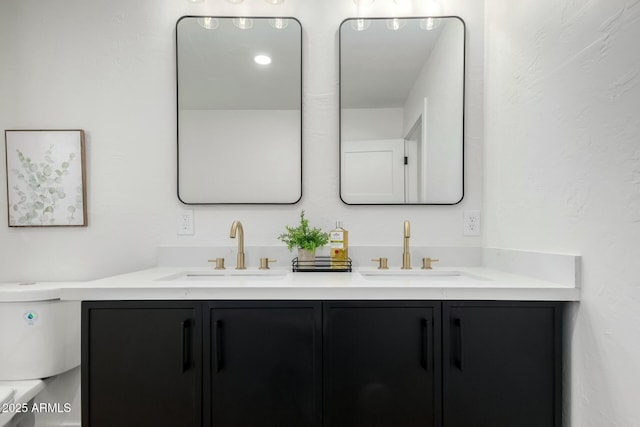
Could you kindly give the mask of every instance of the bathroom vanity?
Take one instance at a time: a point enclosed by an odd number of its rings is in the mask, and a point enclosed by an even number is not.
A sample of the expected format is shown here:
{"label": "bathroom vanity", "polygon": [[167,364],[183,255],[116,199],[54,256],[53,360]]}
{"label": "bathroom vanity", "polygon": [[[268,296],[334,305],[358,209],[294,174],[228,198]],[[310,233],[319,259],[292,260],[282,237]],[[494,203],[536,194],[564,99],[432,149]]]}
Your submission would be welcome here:
{"label": "bathroom vanity", "polygon": [[562,303],[547,302],[415,301],[104,301],[83,303],[83,426],[139,425],[172,426],[437,426],[559,426],[561,421]]}
{"label": "bathroom vanity", "polygon": [[83,426],[93,427],[118,425],[189,426],[561,426],[562,414],[562,323],[564,302],[580,299],[577,288],[480,268],[405,272],[303,273],[275,272],[216,273],[213,269],[193,271],[173,268],[158,268],[62,289],[63,298],[82,299],[82,372]]}

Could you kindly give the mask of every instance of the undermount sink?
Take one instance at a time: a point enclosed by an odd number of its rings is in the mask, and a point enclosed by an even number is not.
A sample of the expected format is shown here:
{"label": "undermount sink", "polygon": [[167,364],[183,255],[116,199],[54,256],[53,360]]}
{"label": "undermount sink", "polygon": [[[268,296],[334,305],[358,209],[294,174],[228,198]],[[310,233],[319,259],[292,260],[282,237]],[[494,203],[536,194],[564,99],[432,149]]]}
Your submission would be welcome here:
{"label": "undermount sink", "polygon": [[238,278],[247,279],[278,279],[284,277],[288,272],[288,270],[240,270],[231,269],[227,270],[193,271],[182,272],[159,280],[166,281],[207,281]]}
{"label": "undermount sink", "polygon": [[434,281],[479,281],[489,280],[478,276],[456,270],[439,270],[422,269],[420,270],[382,270],[360,271],[361,276],[367,280],[411,280]]}

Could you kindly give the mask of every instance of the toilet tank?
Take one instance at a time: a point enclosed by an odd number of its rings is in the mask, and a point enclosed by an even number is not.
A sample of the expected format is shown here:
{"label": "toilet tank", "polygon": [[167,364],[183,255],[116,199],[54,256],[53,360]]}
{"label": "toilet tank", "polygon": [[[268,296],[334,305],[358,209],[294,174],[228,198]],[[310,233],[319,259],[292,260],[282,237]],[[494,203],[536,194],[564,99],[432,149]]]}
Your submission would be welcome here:
{"label": "toilet tank", "polygon": [[66,371],[80,365],[81,309],[80,302],[53,300],[26,302],[0,302],[0,380],[22,380],[46,378]]}

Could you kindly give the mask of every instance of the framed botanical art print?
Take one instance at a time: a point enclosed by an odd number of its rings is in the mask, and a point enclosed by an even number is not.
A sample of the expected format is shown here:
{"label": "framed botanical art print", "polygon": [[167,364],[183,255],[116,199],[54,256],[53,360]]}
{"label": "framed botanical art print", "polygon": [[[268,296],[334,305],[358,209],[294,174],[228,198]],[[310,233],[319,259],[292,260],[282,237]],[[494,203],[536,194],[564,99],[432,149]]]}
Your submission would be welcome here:
{"label": "framed botanical art print", "polygon": [[84,130],[5,130],[5,137],[8,211],[9,227],[83,226],[87,226]]}

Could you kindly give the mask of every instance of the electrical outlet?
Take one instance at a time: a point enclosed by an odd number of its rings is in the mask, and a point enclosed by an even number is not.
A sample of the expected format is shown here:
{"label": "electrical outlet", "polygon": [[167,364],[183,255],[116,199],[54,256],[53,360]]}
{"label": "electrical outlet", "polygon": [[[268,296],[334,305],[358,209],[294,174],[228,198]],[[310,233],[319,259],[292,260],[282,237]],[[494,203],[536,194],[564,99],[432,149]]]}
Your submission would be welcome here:
{"label": "electrical outlet", "polygon": [[468,211],[464,211],[463,216],[463,234],[466,236],[479,236],[481,233],[481,225],[480,210],[470,210]]}
{"label": "electrical outlet", "polygon": [[194,235],[194,210],[184,210],[178,215],[177,234],[180,235]]}

